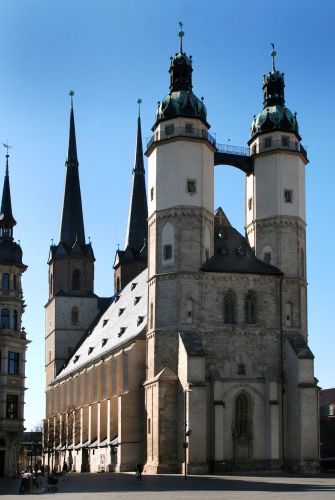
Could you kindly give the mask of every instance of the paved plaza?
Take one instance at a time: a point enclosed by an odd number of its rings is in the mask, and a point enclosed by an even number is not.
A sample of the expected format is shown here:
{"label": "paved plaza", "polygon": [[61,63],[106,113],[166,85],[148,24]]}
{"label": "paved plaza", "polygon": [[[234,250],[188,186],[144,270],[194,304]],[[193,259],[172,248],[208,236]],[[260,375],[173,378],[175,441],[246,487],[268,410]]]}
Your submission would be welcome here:
{"label": "paved plaza", "polygon": [[[245,500],[279,500],[283,499],[292,500],[305,498],[307,500],[335,500],[335,476],[326,476],[303,478],[304,477],[282,476],[194,476],[185,478],[175,475],[144,475],[141,481],[136,480],[135,474],[70,474],[68,480],[59,479],[59,492],[55,494],[60,499],[86,499],[97,500],[101,499],[140,500],[198,500]],[[0,479],[0,496],[6,499],[10,499],[18,495],[20,481]],[[31,492],[25,496],[36,498],[42,495]]]}

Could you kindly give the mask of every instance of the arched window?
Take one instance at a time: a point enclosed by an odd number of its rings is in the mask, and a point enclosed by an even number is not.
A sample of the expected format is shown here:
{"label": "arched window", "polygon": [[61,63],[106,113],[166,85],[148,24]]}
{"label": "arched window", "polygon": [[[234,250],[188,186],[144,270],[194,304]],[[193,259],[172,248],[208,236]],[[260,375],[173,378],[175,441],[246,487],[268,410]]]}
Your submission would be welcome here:
{"label": "arched window", "polygon": [[16,330],[18,329],[18,314],[17,310],[14,310],[13,313],[13,329]]}
{"label": "arched window", "polygon": [[253,291],[249,291],[246,296],[245,299],[245,323],[248,324],[256,324],[256,296],[254,292]]}
{"label": "arched window", "polygon": [[206,226],[205,231],[205,237],[204,260],[208,260],[210,256],[211,252],[211,235],[210,230],[208,226]]}
{"label": "arched window", "polygon": [[186,319],[187,323],[193,323],[194,321],[194,304],[193,299],[189,299],[187,300],[186,315],[187,313]]}
{"label": "arched window", "polygon": [[300,263],[301,273],[301,277],[305,278],[305,258],[304,251],[305,250],[301,249],[300,256]]}
{"label": "arched window", "polygon": [[231,324],[235,323],[235,297],[234,293],[230,290],[225,293],[224,298],[224,323],[227,324]]}
{"label": "arched window", "polygon": [[8,309],[2,309],[1,312],[1,328],[9,328],[10,318],[10,313]]}
{"label": "arched window", "polygon": [[0,439],[0,447],[6,447],[6,443],[5,439],[1,438],[3,439]]}
{"label": "arched window", "polygon": [[71,311],[71,323],[73,324],[77,324],[79,321],[79,312],[77,307],[73,307]]}
{"label": "arched window", "polygon": [[119,292],[120,290],[120,277],[117,277],[116,284],[116,292]]}
{"label": "arched window", "polygon": [[50,280],[49,283],[49,291],[51,297],[53,293],[53,275],[51,272],[49,279]]}
{"label": "arched window", "polygon": [[250,436],[251,432],[251,404],[250,399],[247,394],[241,392],[236,399],[235,406],[235,435],[239,437],[245,437]]}
{"label": "arched window", "polygon": [[273,262],[273,254],[272,249],[269,245],[265,245],[262,251],[262,258],[264,262],[268,264],[272,264]]}
{"label": "arched window", "polygon": [[14,274],[13,277],[13,287],[16,291],[17,287],[17,275]]}
{"label": "arched window", "polygon": [[72,289],[75,290],[80,290],[81,286],[81,275],[80,271],[81,270],[75,269],[72,274]]}
{"label": "arched window", "polygon": [[290,327],[293,323],[293,305],[291,302],[287,302],[285,308],[285,318],[286,326]]}
{"label": "arched window", "polygon": [[9,288],[9,275],[8,273],[4,273],[2,276],[2,289],[8,290]]}
{"label": "arched window", "polygon": [[168,222],[163,226],[162,233],[162,263],[165,264],[172,264],[174,261],[174,229],[172,224]]}

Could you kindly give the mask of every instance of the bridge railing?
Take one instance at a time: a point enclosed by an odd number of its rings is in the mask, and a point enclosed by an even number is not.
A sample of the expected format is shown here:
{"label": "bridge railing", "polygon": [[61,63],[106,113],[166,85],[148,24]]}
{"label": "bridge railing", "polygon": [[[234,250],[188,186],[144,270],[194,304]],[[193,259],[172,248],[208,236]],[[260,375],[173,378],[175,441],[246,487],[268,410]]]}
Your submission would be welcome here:
{"label": "bridge railing", "polygon": [[217,144],[216,146],[219,152],[231,154],[236,155],[246,156],[250,156],[250,148],[246,147],[230,145],[231,144]]}

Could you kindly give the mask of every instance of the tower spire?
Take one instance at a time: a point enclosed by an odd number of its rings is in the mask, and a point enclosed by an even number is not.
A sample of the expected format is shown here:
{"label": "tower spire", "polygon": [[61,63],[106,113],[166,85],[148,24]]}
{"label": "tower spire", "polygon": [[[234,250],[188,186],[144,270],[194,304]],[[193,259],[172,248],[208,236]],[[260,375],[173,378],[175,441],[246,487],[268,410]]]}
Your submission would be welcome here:
{"label": "tower spire", "polygon": [[272,71],[274,72],[276,71],[275,64],[275,57],[277,54],[276,50],[275,52],[275,47],[273,43],[271,43],[272,49],[271,55],[272,59]]}
{"label": "tower spire", "polygon": [[[141,127],[141,119],[139,114],[138,119],[137,132],[137,136],[133,174],[133,180],[129,211],[125,247],[138,252],[143,248],[147,239],[147,204],[145,180],[145,171],[144,166]],[[137,102],[140,105],[142,101],[139,98]]]}
{"label": "tower spire", "polygon": [[0,237],[13,239],[13,227],[17,224],[13,216],[12,211],[11,198],[9,176],[9,156],[8,152],[11,147],[7,143],[2,145],[7,149],[6,160],[6,165],[2,197],[0,219]]}
{"label": "tower spire", "polygon": [[62,216],[60,236],[60,242],[71,248],[76,241],[80,244],[85,244],[85,237],[83,216],[80,186],[76,140],[75,125],[73,105],[73,98],[74,92],[70,90],[71,102],[70,121],[69,138],[68,155],[66,163],[66,176]]}
{"label": "tower spire", "polygon": [[178,34],[178,35],[180,39],[180,53],[183,53],[183,46],[182,44],[183,38],[185,34],[183,30],[183,23],[181,22],[179,22],[180,30]]}

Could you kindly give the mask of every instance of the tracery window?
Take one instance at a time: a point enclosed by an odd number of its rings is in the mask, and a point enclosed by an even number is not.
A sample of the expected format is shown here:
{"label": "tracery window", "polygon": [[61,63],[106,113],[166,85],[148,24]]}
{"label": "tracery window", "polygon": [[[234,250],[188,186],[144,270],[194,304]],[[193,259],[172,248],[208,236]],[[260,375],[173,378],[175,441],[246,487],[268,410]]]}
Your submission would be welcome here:
{"label": "tracery window", "polygon": [[251,432],[251,405],[250,398],[244,393],[240,393],[236,399],[235,406],[235,435],[241,437],[249,436]]}
{"label": "tracery window", "polygon": [[253,291],[249,291],[246,296],[245,299],[245,323],[248,324],[256,324],[256,296],[254,292]]}
{"label": "tracery window", "polygon": [[236,317],[235,310],[236,306],[235,302],[235,297],[234,293],[230,290],[225,293],[224,298],[224,323],[227,324],[231,324],[235,323],[235,315]]}

